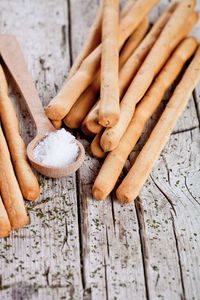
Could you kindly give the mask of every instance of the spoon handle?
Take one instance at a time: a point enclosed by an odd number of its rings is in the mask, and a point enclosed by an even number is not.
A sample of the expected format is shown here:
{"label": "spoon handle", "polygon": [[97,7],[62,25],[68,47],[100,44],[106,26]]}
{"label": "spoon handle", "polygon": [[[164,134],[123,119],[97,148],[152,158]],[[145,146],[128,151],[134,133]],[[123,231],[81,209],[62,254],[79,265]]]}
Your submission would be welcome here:
{"label": "spoon handle", "polygon": [[39,133],[52,131],[53,129],[55,130],[53,126],[46,116],[41,102],[32,80],[31,76],[27,68],[24,58],[23,54],[17,41],[15,37],[11,35],[0,35],[0,54],[3,59],[15,82],[19,90],[26,105]]}

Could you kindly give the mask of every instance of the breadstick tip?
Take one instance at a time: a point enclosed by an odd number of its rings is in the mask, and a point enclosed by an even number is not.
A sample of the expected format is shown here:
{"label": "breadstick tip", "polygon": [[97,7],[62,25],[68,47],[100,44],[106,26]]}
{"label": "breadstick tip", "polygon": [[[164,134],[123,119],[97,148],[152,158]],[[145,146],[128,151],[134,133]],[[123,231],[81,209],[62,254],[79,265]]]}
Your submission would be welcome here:
{"label": "breadstick tip", "polygon": [[11,227],[9,221],[7,222],[9,223],[5,224],[6,223],[0,220],[0,227],[1,231],[0,234],[0,238],[6,237],[10,234],[11,230]]}
{"label": "breadstick tip", "polygon": [[36,179],[35,186],[32,187],[32,190],[29,190],[25,191],[27,190],[22,191],[24,198],[27,200],[33,201],[37,199],[39,195],[39,191],[40,191],[38,182],[37,181]]}
{"label": "breadstick tip", "polygon": [[99,201],[104,200],[104,193],[101,191],[103,190],[101,190],[95,186],[93,186],[92,191],[93,197],[97,200]]}
{"label": "breadstick tip", "polygon": [[[9,235],[11,231],[11,229],[9,229],[4,231],[0,234],[0,238],[3,238],[9,236]],[[0,224],[0,226],[1,226],[1,225]]]}
{"label": "breadstick tip", "polygon": [[63,116],[59,114],[59,110],[55,109],[54,105],[49,104],[46,109],[45,112],[46,116],[51,120],[55,120],[57,121],[62,120]]}
{"label": "breadstick tip", "polygon": [[112,127],[116,125],[119,120],[120,109],[119,108],[117,112],[114,112],[111,110],[107,112],[104,112],[102,115],[100,111],[99,113],[99,119],[98,123],[104,127]]}
{"label": "breadstick tip", "polygon": [[131,200],[129,196],[125,194],[125,190],[122,196],[120,192],[120,191],[119,187],[116,192],[117,199],[121,202],[120,203],[124,204],[132,202],[134,200],[135,200],[136,196],[133,200],[132,198]]}
{"label": "breadstick tip", "polygon": [[106,130],[102,135],[101,139],[100,140],[100,145],[104,152],[108,152],[114,150],[117,146],[116,142],[114,141],[116,140],[115,137],[115,131],[113,134],[113,131],[110,131],[106,132]]}
{"label": "breadstick tip", "polygon": [[199,18],[199,13],[195,11],[193,13],[194,24],[196,24]]}

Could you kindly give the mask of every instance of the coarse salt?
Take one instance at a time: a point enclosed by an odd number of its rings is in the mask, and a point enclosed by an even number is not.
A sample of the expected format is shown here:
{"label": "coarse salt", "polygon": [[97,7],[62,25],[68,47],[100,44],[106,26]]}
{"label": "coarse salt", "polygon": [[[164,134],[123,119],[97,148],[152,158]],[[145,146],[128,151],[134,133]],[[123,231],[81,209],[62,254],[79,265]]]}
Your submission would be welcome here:
{"label": "coarse salt", "polygon": [[74,162],[77,158],[79,150],[79,148],[75,140],[75,137],[64,129],[61,129],[54,132],[49,133],[42,141],[40,141],[33,151],[34,158],[38,161],[44,164],[49,166],[60,167],[68,165]]}

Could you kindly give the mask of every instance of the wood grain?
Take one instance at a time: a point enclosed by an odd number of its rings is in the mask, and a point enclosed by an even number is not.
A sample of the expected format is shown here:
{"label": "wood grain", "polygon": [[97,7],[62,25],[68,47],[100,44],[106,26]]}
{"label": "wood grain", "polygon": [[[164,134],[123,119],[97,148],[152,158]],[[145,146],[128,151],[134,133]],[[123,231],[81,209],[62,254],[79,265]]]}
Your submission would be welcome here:
{"label": "wood grain", "polygon": [[[72,176],[61,180],[48,179],[38,175],[40,183],[40,197],[36,203],[26,203],[31,222],[26,228],[17,232],[13,232],[9,238],[0,241],[1,273],[1,299],[46,299],[50,297],[57,299],[66,298],[80,298],[82,289],[80,265],[78,222],[76,190],[76,177]],[[54,1],[42,2],[38,0],[33,2],[15,1],[11,2],[1,1],[1,12],[0,23],[1,33],[10,33],[15,34],[23,50],[26,62],[34,80],[41,99],[45,106],[56,93],[57,88],[61,86],[70,64],[69,55],[68,28],[68,7],[65,1],[56,1],[56,7]],[[19,97],[12,80],[11,81],[10,90],[20,121],[21,133],[26,143],[30,141],[34,135],[33,124],[26,110]]]}
{"label": "wood grain", "polygon": [[[173,299],[198,299],[200,292],[200,265],[199,256],[200,240],[199,236],[200,214],[199,182],[200,176],[200,139],[199,135],[200,123],[200,84],[196,89],[184,113],[181,117],[159,159],[153,169],[136,202],[128,205],[122,205],[117,202],[114,195],[99,203],[92,199],[91,188],[101,162],[90,156],[90,141],[81,136],[79,137],[86,149],[87,154],[84,164],[76,175],[60,180],[46,178],[37,174],[40,184],[40,197],[36,203],[26,203],[31,222],[26,228],[12,233],[9,238],[0,240],[0,299],[100,299]],[[27,64],[36,85],[37,90],[45,107],[64,83],[70,64],[80,50],[85,35],[95,15],[99,1],[60,0],[54,1],[0,0],[0,33],[14,33],[22,47]],[[22,103],[12,79],[7,75],[10,83],[9,92],[20,120],[20,131],[27,144],[34,136],[35,129],[25,107]],[[143,135],[130,156],[124,169],[125,174],[149,135],[150,131],[164,108],[169,95],[167,93],[162,103],[147,125]],[[151,21],[154,21],[170,1],[162,0],[151,14]],[[198,33],[200,28],[199,22],[194,31],[195,36],[199,39]]]}

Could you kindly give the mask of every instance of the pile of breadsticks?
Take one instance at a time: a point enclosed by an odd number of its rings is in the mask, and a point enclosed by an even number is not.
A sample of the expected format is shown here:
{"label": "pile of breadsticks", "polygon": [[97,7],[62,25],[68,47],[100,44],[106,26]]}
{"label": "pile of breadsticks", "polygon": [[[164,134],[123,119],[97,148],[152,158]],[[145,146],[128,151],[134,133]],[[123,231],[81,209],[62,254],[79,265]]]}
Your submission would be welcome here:
{"label": "pile of breadsticks", "polygon": [[160,0],[128,0],[119,16],[119,0],[102,0],[95,19],[88,33],[81,51],[74,63],[67,79],[57,96],[50,102],[46,109],[46,114],[57,128],[63,123],[70,128],[81,128],[86,135],[95,135],[91,148],[92,153],[97,157],[106,157],[93,186],[93,195],[98,201],[106,198],[113,189],[118,179],[128,157],[142,134],[145,124],[155,111],[162,99],[165,92],[173,83],[182,70],[187,61],[191,60],[180,81],[160,118],[147,141],[129,172],[116,191],[117,199],[123,202],[130,202],[136,198],[141,187],[147,178],[152,167],[162,150],[178,118],[183,111],[195,86],[200,78],[200,49],[195,37],[187,37],[198,20],[198,14],[194,11],[195,5],[195,0],[184,0],[177,2],[172,2],[161,15],[149,31],[147,15]]}
{"label": "pile of breadsticks", "polygon": [[1,65],[0,66],[0,143],[0,219],[0,237],[5,237],[10,233],[11,229],[18,229],[23,227],[27,224],[29,220],[25,209],[23,197],[28,200],[35,200],[39,194],[39,184],[27,160],[26,153],[26,147],[19,133],[18,122],[14,108],[12,103],[8,96],[8,87],[5,75]]}

